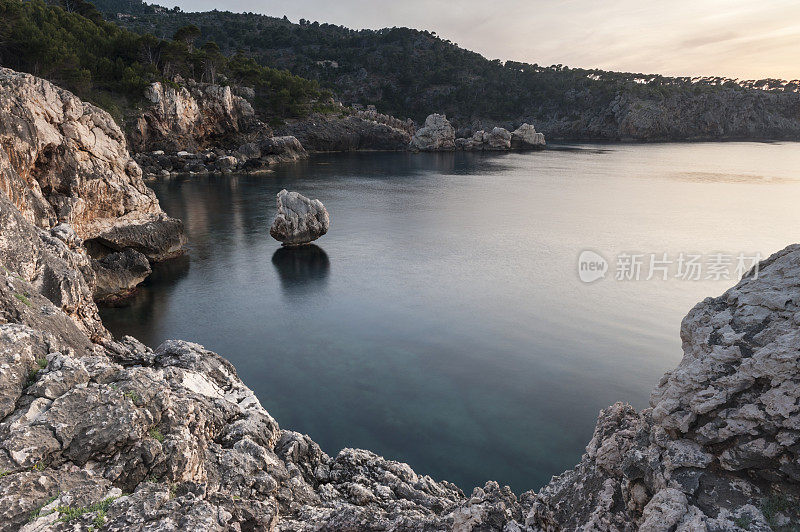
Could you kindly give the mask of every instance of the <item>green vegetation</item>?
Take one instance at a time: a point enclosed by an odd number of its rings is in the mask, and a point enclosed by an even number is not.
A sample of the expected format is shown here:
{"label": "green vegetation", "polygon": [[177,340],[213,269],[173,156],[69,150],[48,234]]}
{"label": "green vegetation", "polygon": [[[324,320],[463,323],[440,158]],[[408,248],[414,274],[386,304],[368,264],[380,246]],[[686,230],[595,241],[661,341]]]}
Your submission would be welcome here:
{"label": "green vegetation", "polygon": [[85,507],[80,507],[60,506],[55,509],[59,514],[59,521],[67,523],[88,513],[98,513],[93,522],[94,526],[102,526],[105,522],[105,518],[106,512],[109,507],[118,497],[109,497],[98,502]]}
{"label": "green vegetation", "polygon": [[106,21],[92,5],[82,0],[63,0],[47,3],[42,0],[0,0],[0,65],[44,77],[109,111],[118,119],[142,101],[145,86],[154,81],[174,82],[183,79],[215,83],[247,83],[255,89],[257,96],[256,111],[265,117],[299,115],[309,111],[319,102],[330,97],[329,93],[320,89],[318,83],[292,75],[287,71],[265,67],[240,54],[224,55],[216,44],[205,40],[199,47],[194,44],[200,30],[190,25],[181,25],[166,38],[159,38],[147,33],[139,35]]}
{"label": "green vegetation", "polygon": [[26,386],[30,386],[34,383],[39,372],[47,366],[47,358],[38,358],[36,361],[38,367],[35,368],[29,371]]}
{"label": "green vegetation", "polygon": [[165,437],[160,431],[157,427],[153,427],[149,429],[149,435],[156,440],[162,443],[165,439]]}
{"label": "green vegetation", "polygon": [[29,521],[33,521],[43,515],[48,515],[53,512],[49,512],[46,514],[42,514],[42,509],[54,501],[59,497],[60,493],[57,494],[49,498],[35,510],[30,515]]}
{"label": "green vegetation", "polygon": [[134,404],[134,405],[138,405],[140,401],[140,398],[137,393],[132,391],[128,391],[123,394],[123,395],[131,400]]}
{"label": "green vegetation", "polygon": [[792,503],[785,495],[779,494],[773,494],[761,500],[760,509],[770,526],[774,528],[778,526],[776,520],[778,513],[785,513],[792,508]]}
{"label": "green vegetation", "polygon": [[449,117],[466,121],[475,118],[510,120],[518,118],[579,120],[583,113],[607,108],[620,93],[656,101],[676,94],[693,96],[719,90],[744,90],[748,87],[763,87],[796,90],[800,82],[781,83],[777,80],[756,80],[744,84],[726,78],[714,77],[695,79],[566,67],[562,65],[544,66],[511,61],[490,60],[426,31],[395,27],[378,30],[353,30],[340,26],[302,20],[297,24],[286,19],[248,13],[210,12],[188,13],[145,4],[138,0],[96,0],[97,4],[108,17],[134,31],[167,38],[183,27],[190,25],[200,30],[199,43],[213,41],[224,54],[243,53],[262,64],[286,68],[296,75],[315,80],[338,94],[345,103],[375,104],[380,112],[422,120],[430,112],[445,112]]}
{"label": "green vegetation", "polygon": [[10,472],[5,470],[0,470],[0,478],[2,478],[10,474]]}
{"label": "green vegetation", "polygon": [[28,296],[28,294],[21,294],[17,293],[13,296],[27,306],[32,308],[32,304]]}

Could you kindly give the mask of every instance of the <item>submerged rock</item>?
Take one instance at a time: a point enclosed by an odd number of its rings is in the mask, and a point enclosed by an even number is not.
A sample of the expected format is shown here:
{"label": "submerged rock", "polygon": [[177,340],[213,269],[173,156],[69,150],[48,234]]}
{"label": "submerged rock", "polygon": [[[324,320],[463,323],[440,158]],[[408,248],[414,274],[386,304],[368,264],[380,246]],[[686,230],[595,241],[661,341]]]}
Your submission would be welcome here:
{"label": "submerged rock", "polygon": [[445,115],[437,114],[431,114],[426,119],[424,126],[416,131],[411,140],[410,149],[416,151],[438,151],[455,150],[455,130],[447,119]]}
{"label": "submerged rock", "polygon": [[286,246],[302,245],[315,240],[327,233],[330,223],[329,215],[323,204],[318,200],[312,200],[296,192],[289,192],[284,189],[277,194],[277,203],[278,211],[270,229],[271,236]]}

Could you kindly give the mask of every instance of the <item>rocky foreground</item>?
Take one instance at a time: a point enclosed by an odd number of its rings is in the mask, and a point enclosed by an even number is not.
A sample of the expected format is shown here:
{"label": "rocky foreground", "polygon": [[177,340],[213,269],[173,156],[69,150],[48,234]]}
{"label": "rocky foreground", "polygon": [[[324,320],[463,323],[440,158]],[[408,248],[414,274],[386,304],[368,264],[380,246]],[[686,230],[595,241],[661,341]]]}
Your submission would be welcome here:
{"label": "rocky foreground", "polygon": [[791,246],[762,262],[758,276],[750,275],[722,296],[701,301],[682,322],[684,359],[653,391],[650,408],[640,412],[618,403],[601,412],[594,434],[579,464],[539,490],[518,495],[492,481],[466,495],[453,484],[416,473],[410,467],[363,450],[344,449],[335,456],[326,455],[310,437],[280,428],[224,358],[188,341],[169,341],[152,350],[130,337],[114,340],[100,321],[93,298],[98,281],[89,244],[115,245],[141,253],[164,254],[159,231],[141,233],[135,220],[170,227],[151,192],[143,185],[121,137],[109,149],[108,139],[121,135],[100,111],[41,80],[3,70],[0,85],[3,95],[0,116],[0,317],[0,531],[89,530],[401,530],[456,531],[613,530],[682,531],[794,530],[800,522],[800,246]]}

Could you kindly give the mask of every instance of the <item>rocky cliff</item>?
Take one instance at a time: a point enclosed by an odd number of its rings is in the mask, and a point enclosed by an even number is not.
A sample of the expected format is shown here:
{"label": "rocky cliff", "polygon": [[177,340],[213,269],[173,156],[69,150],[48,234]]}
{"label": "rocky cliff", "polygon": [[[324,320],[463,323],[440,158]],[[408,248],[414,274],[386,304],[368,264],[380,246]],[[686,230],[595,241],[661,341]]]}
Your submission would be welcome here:
{"label": "rocky cliff", "polygon": [[297,139],[288,135],[274,137],[271,129],[257,118],[248,99],[254,97],[252,89],[199,83],[190,80],[179,86],[166,85],[158,82],[149,85],[145,95],[150,104],[136,120],[135,126],[129,133],[130,142],[136,153],[136,160],[148,176],[164,176],[178,174],[263,171],[275,163],[295,161],[307,157],[307,152]]}
{"label": "rocky cliff", "polygon": [[[140,168],[128,153],[123,133],[107,113],[40,78],[0,68],[0,188],[27,221],[42,229],[50,230],[80,252],[86,253],[80,241],[84,240],[95,261],[131,249],[143,254],[151,261],[160,261],[182,253],[185,240],[181,222],[168,217],[161,209],[153,192],[144,185]],[[91,290],[95,290],[95,278],[84,268]]]}
{"label": "rocky cliff", "polygon": [[178,87],[158,82],[151,84],[144,94],[150,104],[138,118],[130,137],[133,149],[138,152],[161,150],[168,152],[193,151],[210,147],[228,147],[237,146],[257,136],[270,136],[270,130],[257,120],[252,106],[246,99],[234,93],[230,86],[197,83],[191,80]]}

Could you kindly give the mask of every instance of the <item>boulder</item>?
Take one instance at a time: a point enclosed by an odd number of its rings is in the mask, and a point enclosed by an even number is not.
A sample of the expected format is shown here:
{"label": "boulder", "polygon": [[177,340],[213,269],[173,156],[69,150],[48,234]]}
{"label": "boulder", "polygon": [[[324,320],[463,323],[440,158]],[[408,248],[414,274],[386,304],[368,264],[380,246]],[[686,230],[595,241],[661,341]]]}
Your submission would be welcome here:
{"label": "boulder", "polygon": [[183,255],[186,241],[182,220],[171,218],[162,213],[124,224],[113,225],[92,239],[86,241],[86,245],[94,257],[104,257],[108,252],[122,251],[128,248],[138,251],[154,262],[159,262]]}
{"label": "boulder", "polygon": [[522,125],[511,133],[511,148],[516,150],[535,149],[544,147],[546,145],[543,133],[537,133],[533,125],[524,122]]}
{"label": "boulder", "polygon": [[271,236],[286,246],[306,244],[317,239],[327,233],[330,223],[329,215],[323,204],[318,200],[312,200],[296,192],[289,192],[284,189],[277,194],[277,213],[270,230]]}
{"label": "boulder", "polygon": [[99,260],[93,260],[92,264],[96,279],[93,294],[96,301],[107,303],[116,302],[133,293],[135,289],[152,271],[147,257],[141,253],[127,247],[124,251],[111,253]]}
{"label": "boulder", "polygon": [[426,118],[424,126],[416,131],[411,140],[409,148],[414,151],[446,151],[455,149],[455,130],[447,119],[445,115],[437,114],[431,114]]}

